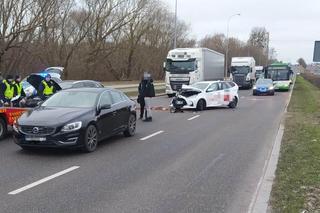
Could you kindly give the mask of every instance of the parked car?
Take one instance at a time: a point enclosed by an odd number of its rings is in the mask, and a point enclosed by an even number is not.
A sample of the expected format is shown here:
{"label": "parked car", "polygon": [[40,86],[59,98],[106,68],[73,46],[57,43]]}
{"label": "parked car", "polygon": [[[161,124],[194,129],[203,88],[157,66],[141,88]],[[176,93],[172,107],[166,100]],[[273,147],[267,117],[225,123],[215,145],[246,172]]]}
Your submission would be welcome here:
{"label": "parked car", "polygon": [[275,88],[272,79],[264,79],[260,78],[256,83],[256,84],[253,88],[253,95],[263,95],[261,94],[268,95],[274,95],[275,93]]}
{"label": "parked car", "polygon": [[39,106],[24,113],[21,117],[17,119],[13,126],[14,132],[14,139],[16,143],[24,149],[28,149],[38,147],[74,147],[72,148],[80,147],[87,152],[92,152],[97,148],[98,142],[116,134],[123,132],[125,136],[134,136],[136,128],[136,110],[134,101],[130,100],[125,94],[120,91],[108,88],[80,88],[76,89],[63,90],[53,95]]}
{"label": "parked car", "polygon": [[75,81],[70,80],[66,81],[62,81],[59,85],[62,89],[81,88],[101,88],[105,87],[99,82],[90,80],[83,80]]}
{"label": "parked car", "polygon": [[185,85],[182,86],[182,90],[179,93],[173,100],[171,104],[171,108],[175,106],[180,105],[181,109],[196,109],[201,111],[209,107],[217,107],[226,106],[232,108],[236,108],[239,101],[238,90],[240,89],[236,83],[229,81],[202,81],[189,86]]}

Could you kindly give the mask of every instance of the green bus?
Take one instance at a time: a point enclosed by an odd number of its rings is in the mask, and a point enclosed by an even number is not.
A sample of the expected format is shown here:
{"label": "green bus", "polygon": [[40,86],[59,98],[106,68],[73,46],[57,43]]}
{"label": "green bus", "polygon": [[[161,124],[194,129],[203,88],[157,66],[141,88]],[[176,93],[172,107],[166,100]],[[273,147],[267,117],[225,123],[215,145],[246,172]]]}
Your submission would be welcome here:
{"label": "green bus", "polygon": [[285,63],[274,63],[272,64],[271,64],[266,68],[265,77],[266,78],[272,79],[274,83],[275,90],[282,91],[289,91],[292,83],[293,76],[293,72],[289,64]]}

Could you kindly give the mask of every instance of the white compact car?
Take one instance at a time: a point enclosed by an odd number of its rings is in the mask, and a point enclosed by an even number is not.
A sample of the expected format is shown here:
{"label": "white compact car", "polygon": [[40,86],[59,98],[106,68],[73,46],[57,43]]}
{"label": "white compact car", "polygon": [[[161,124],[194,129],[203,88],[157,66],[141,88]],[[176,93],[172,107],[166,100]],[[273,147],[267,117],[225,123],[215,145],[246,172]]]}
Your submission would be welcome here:
{"label": "white compact car", "polygon": [[183,85],[181,90],[172,101],[170,107],[176,109],[196,109],[200,111],[204,110],[208,107],[219,107],[224,106],[232,108],[236,108],[239,101],[238,90],[240,89],[236,83],[229,81],[204,81],[202,82],[198,82],[192,85]]}

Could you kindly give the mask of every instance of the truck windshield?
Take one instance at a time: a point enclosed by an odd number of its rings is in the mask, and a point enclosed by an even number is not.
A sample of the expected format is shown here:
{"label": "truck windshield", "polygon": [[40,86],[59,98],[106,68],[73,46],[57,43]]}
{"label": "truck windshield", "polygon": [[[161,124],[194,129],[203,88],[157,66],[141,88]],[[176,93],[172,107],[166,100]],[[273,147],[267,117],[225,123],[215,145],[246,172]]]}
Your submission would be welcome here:
{"label": "truck windshield", "polygon": [[195,59],[191,59],[187,61],[173,61],[170,59],[168,59],[166,65],[166,70],[169,72],[178,72],[176,73],[183,72],[190,72],[195,70],[196,68],[196,64]]}
{"label": "truck windshield", "polygon": [[246,74],[250,72],[250,67],[246,66],[235,66],[231,67],[231,72],[234,74]]}
{"label": "truck windshield", "polygon": [[284,81],[289,80],[289,75],[290,75],[288,70],[283,70],[271,69],[273,70],[268,70],[268,78],[270,78],[274,81]]}

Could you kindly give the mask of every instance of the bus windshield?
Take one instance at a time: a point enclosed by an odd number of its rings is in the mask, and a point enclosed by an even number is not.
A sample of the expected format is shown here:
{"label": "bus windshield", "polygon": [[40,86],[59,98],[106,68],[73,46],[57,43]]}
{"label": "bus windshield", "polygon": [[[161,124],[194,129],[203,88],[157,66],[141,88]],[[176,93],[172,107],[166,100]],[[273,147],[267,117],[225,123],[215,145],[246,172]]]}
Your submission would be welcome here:
{"label": "bus windshield", "polygon": [[290,75],[289,70],[285,70],[281,69],[282,70],[274,69],[270,69],[272,70],[268,70],[268,78],[270,78],[274,81],[284,81],[289,80]]}

